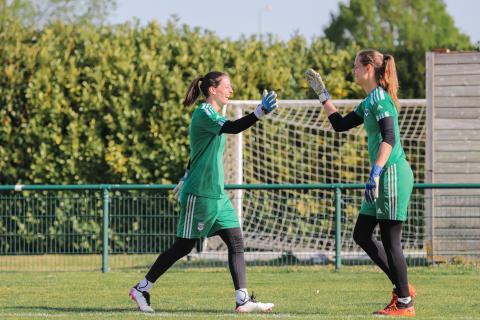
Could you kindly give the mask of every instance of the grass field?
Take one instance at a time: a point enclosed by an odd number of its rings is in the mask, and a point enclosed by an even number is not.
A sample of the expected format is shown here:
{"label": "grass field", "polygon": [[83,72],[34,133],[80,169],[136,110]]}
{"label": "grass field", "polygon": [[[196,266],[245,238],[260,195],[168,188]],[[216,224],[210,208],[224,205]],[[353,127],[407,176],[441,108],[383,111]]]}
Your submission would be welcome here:
{"label": "grass field", "polygon": [[[249,267],[248,272],[248,288],[253,290],[261,301],[274,302],[276,306],[273,313],[258,315],[238,315],[234,313],[234,294],[229,273],[226,268],[204,269],[172,269],[159,279],[152,291],[152,306],[158,311],[152,315],[145,315],[135,311],[135,306],[128,296],[129,288],[144,276],[145,269],[127,272],[112,272],[104,274],[97,272],[0,272],[0,319],[153,319],[362,319],[374,319],[371,312],[384,306],[390,300],[390,286],[385,276],[373,267],[344,267],[339,273],[328,267]],[[410,268],[410,281],[417,287],[418,295],[415,301],[418,319],[480,319],[480,270],[474,267],[442,266]]]}

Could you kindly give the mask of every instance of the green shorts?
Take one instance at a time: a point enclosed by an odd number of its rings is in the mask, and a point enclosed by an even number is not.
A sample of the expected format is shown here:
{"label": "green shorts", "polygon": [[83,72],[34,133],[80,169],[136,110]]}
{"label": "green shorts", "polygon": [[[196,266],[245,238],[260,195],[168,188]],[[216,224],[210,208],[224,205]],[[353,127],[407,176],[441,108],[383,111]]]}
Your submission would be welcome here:
{"label": "green shorts", "polygon": [[215,199],[196,196],[192,194],[184,194],[182,193],[180,197],[180,204],[181,208],[179,220],[177,226],[177,231],[176,235],[181,238],[195,239],[212,236],[216,232],[223,229],[236,228],[240,227],[239,221],[235,210],[227,194],[220,199]]}
{"label": "green shorts", "polygon": [[364,198],[360,211],[360,214],[372,216],[380,220],[391,220],[406,221],[408,214],[407,213],[414,182],[413,173],[408,163],[405,159],[401,159],[401,160],[384,169],[380,178],[379,193],[379,197],[375,203],[367,203]]}

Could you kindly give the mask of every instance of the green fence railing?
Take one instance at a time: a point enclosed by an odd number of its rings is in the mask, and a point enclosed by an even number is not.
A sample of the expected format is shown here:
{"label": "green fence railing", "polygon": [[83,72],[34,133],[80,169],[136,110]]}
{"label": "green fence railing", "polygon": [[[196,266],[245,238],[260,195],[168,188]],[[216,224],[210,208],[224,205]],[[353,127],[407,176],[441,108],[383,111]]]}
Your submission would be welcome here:
{"label": "green fence railing", "polygon": [[[0,270],[97,270],[101,265],[101,271],[148,267],[156,255],[170,246],[175,239],[175,226],[178,215],[178,204],[169,192],[175,185],[102,185],[32,185],[0,186]],[[344,264],[363,264],[369,261],[352,240],[353,227],[363,195],[364,184],[256,184],[252,185],[226,185],[227,190],[243,190],[241,197],[236,192],[232,201],[237,203],[241,216],[246,246],[247,262],[253,264],[334,264],[337,270]],[[410,216],[404,227],[404,248],[410,264],[421,264],[471,262],[477,263],[480,255],[480,184],[416,184],[410,208]],[[219,240],[210,239],[201,243],[189,257],[191,265],[212,265],[225,264],[225,248]]]}

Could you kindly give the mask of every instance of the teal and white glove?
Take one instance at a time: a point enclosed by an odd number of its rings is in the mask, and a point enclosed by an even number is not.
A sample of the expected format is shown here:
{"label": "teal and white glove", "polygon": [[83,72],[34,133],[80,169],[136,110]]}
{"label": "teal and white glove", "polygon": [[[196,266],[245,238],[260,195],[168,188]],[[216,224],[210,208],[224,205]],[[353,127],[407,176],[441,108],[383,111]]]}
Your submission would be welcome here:
{"label": "teal and white glove", "polygon": [[258,105],[254,112],[255,116],[260,120],[263,116],[268,114],[272,112],[278,106],[277,103],[277,95],[274,91],[270,91],[264,90],[263,93],[262,97],[261,104]]}
{"label": "teal and white glove", "polygon": [[174,197],[175,197],[177,201],[180,201],[180,196],[181,192],[184,182],[187,178],[188,176],[189,170],[186,170],[184,175],[179,181],[175,188],[173,190]]}
{"label": "teal and white glove", "polygon": [[371,170],[369,178],[366,184],[365,191],[365,198],[366,202],[371,203],[376,203],[374,202],[378,199],[379,193],[379,182],[381,174],[383,170],[384,169],[376,164],[374,164]]}
{"label": "teal and white glove", "polygon": [[322,104],[326,101],[330,99],[329,93],[328,92],[321,77],[317,72],[312,69],[308,69],[305,73],[306,80],[309,84],[311,88],[315,91],[318,96],[320,101]]}

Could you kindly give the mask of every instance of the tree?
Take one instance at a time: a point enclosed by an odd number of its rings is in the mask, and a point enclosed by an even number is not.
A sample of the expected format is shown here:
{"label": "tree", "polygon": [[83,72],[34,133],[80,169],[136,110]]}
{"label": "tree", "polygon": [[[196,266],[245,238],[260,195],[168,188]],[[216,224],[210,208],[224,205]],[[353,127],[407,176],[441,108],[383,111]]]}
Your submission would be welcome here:
{"label": "tree", "polygon": [[116,8],[116,0],[10,0],[0,0],[0,7],[2,26],[7,19],[15,19],[21,21],[24,26],[31,26],[39,28],[48,23],[59,20],[68,23],[74,23],[90,21],[97,24],[104,23],[109,13]]}
{"label": "tree", "polygon": [[330,40],[343,47],[353,41],[363,47],[372,47],[389,49],[397,47],[408,49],[431,49],[435,47],[447,47],[453,49],[463,49],[471,47],[470,38],[466,35],[461,33],[456,27],[453,19],[446,10],[446,6],[442,0],[351,0],[349,4],[340,3],[340,12],[337,16],[331,15],[332,20],[329,26],[325,28],[325,34]]}
{"label": "tree", "polygon": [[441,0],[350,0],[349,4],[340,3],[338,15],[331,15],[331,24],[324,29],[326,37],[342,49],[355,41],[361,48],[374,48],[384,52],[392,53],[396,59],[400,82],[402,86],[401,97],[406,98],[419,98],[425,95],[424,75],[425,71],[425,51],[440,47],[456,50],[469,49],[473,48],[468,36],[460,32],[454,23],[453,18],[447,13],[445,3]]}

